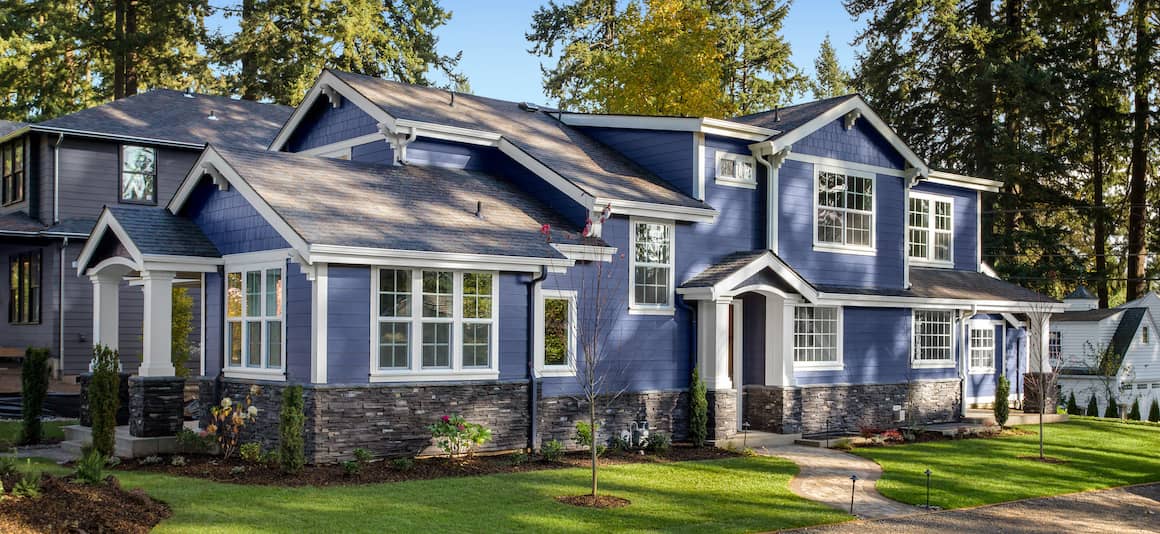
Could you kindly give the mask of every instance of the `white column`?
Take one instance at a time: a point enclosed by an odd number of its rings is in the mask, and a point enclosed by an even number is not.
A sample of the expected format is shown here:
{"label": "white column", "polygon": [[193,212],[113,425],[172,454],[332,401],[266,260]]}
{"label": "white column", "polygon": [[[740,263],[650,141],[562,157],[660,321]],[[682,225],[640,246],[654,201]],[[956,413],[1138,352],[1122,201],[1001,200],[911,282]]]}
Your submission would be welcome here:
{"label": "white column", "polygon": [[93,327],[92,342],[94,346],[99,344],[104,345],[113,350],[118,350],[119,324],[119,286],[121,278],[120,274],[102,273],[89,276],[93,286],[93,302],[92,317]]}
{"label": "white column", "polygon": [[729,340],[732,333],[729,327],[729,312],[733,298],[723,297],[712,301],[699,301],[698,306],[698,363],[701,376],[708,390],[727,390],[733,388],[732,379],[729,375]]}
{"label": "white column", "polygon": [[[1038,325],[1031,325],[1031,343],[1035,343],[1039,350],[1038,359],[1034,358],[1034,354],[1029,358],[1032,372],[1051,372],[1049,338],[1050,340],[1050,315],[1045,313],[1040,314],[1032,314],[1030,321],[1039,321]],[[1041,317],[1035,317],[1035,315],[1041,315]]]}
{"label": "white column", "polygon": [[168,271],[143,271],[141,277],[143,282],[144,300],[143,345],[143,358],[138,373],[142,377],[165,376],[175,376],[175,370],[171,360],[172,294],[173,281],[176,273]]}
{"label": "white column", "polygon": [[791,302],[766,294],[766,325],[766,345],[765,386],[793,386],[793,370],[792,363],[793,359],[792,346],[793,333],[792,328],[793,306]]}
{"label": "white column", "polygon": [[[327,380],[327,371],[328,361],[327,357],[328,347],[327,333],[328,327],[328,269],[327,264],[316,264],[313,269],[312,292],[312,336],[310,382],[317,384],[325,384]],[[412,333],[412,343],[416,342],[414,338],[416,333]]]}

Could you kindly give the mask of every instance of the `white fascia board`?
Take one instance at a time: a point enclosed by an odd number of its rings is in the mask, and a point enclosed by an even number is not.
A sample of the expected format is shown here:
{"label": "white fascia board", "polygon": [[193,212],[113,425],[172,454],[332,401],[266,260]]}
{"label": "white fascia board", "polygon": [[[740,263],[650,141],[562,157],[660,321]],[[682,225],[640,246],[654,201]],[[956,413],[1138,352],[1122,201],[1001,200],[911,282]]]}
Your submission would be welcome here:
{"label": "white fascia board", "polygon": [[339,150],[376,142],[386,142],[382,134],[376,133],[372,134],[367,134],[320,146],[299,152],[297,154],[308,155],[316,155],[325,154]]}
{"label": "white fascia board", "polygon": [[671,131],[697,132],[751,141],[761,141],[779,133],[777,130],[754,126],[721,119],[689,117],[670,117],[568,113],[559,113],[559,120],[569,126]]}
{"label": "white fascia board", "polygon": [[143,265],[143,270],[150,271],[194,272],[199,272],[212,273],[217,271],[217,267],[222,263],[187,262],[175,260],[167,260],[165,256],[156,256],[156,259],[147,259]]}
{"label": "white fascia board", "polygon": [[309,263],[348,264],[363,265],[425,267],[449,269],[537,272],[543,267],[564,268],[574,265],[574,260],[565,259],[454,253],[325,245],[311,245],[308,254]]}
{"label": "white fascia board", "polygon": [[818,299],[818,293],[816,289],[787,265],[772,254],[767,252],[710,287],[678,288],[676,292],[689,300],[711,300],[721,297],[735,296],[745,292],[759,290],[774,293],[784,297],[792,297],[778,289],[766,286],[747,286],[743,288],[736,287],[750,277],[767,268],[784,280],[807,301],[813,302]]}
{"label": "white fascia board", "polygon": [[416,121],[408,119],[396,119],[389,130],[406,129],[420,137],[430,138],[475,145],[494,147],[498,147],[502,136],[498,133],[426,122]]}
{"label": "white fascia board", "polygon": [[393,124],[395,119],[356,90],[328,70],[323,70],[310,89],[267,148],[272,151],[278,151],[282,150],[299,125],[319,98],[328,98],[323,91],[323,87],[328,87],[358,107],[377,121],[382,123]]}
{"label": "white fascia board", "polygon": [[571,244],[552,244],[553,247],[567,258],[574,261],[594,261],[611,262],[618,248],[613,247],[608,247],[587,245]]}
{"label": "white fascia board", "polygon": [[144,264],[143,257],[136,245],[130,240],[128,235],[109,210],[104,208],[91,234],[91,238],[86,241],[77,260],[77,276],[83,275],[87,266],[104,235],[108,231],[112,231],[129,253],[134,262],[138,265]]}
{"label": "white fascia board", "polygon": [[684,222],[705,223],[711,223],[716,220],[718,212],[711,208],[699,208],[634,201],[610,199],[597,197],[594,205],[602,207],[610,204],[613,215],[635,216]]}
{"label": "white fascia board", "polygon": [[932,183],[988,192],[999,192],[1004,182],[941,171],[932,170],[929,174],[923,181]]}
{"label": "white fascia board", "polygon": [[62,128],[48,126],[32,125],[23,130],[37,132],[68,135],[82,137],[97,138],[125,142],[191,149],[201,149],[205,147],[205,143],[190,143],[163,139],[113,134],[103,132]]}
{"label": "white fascia board", "polygon": [[909,297],[831,293],[819,293],[817,304],[824,305],[869,307],[879,307],[970,310],[977,309],[978,313],[1023,313],[1036,312],[1059,313],[1065,310],[1064,303],[1045,303],[935,298]]}

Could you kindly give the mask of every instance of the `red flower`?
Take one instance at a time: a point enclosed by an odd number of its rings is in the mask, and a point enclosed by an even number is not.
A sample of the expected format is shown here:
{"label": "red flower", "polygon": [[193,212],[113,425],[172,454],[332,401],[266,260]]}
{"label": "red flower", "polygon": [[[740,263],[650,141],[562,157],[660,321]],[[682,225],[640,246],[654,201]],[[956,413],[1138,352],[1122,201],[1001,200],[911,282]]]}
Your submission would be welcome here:
{"label": "red flower", "polygon": [[464,431],[465,429],[465,425],[461,424],[458,424],[457,426],[457,430],[460,431]]}
{"label": "red flower", "polygon": [[445,415],[443,416],[442,417],[442,422],[447,423],[451,420],[450,419],[449,416]]}

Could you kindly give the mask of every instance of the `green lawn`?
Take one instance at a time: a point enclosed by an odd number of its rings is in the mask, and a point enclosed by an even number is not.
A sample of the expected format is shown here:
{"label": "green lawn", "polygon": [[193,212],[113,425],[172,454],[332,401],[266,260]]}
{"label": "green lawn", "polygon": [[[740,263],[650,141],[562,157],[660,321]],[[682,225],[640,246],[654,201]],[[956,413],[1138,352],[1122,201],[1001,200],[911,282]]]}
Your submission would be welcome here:
{"label": "green lawn", "polygon": [[[1049,464],[1017,458],[1028,455],[1038,456],[1038,435],[949,441],[879,448],[854,449],[854,453],[878,462],[884,469],[884,475],[877,486],[881,493],[896,500],[916,504],[925,504],[925,468],[933,470],[931,504],[945,508],[955,508],[1147,482],[1160,481],[1160,428],[1089,419],[1046,425],[1045,453],[1049,456],[1065,460],[1064,464]],[[1038,425],[1029,425],[1018,428],[1038,433]]]}
{"label": "green lawn", "polygon": [[[6,450],[19,443],[21,434],[21,421],[0,421],[0,450]],[[43,423],[44,437],[49,440],[62,440],[64,437],[62,427],[76,424],[76,420],[67,420],[63,421],[46,421]]]}
{"label": "green lawn", "polygon": [[593,510],[557,503],[553,497],[584,493],[589,472],[576,468],[515,474],[327,488],[277,488],[235,485],[137,472],[117,472],[123,486],[143,488],[150,495],[172,505],[174,516],[157,527],[157,533],[344,532],[428,531],[433,532],[587,532],[648,531],[691,532],[695,531],[740,532],[768,530],[850,520],[848,515],[792,495],[787,484],[798,469],[792,463],[778,458],[754,457],[711,461],[610,466],[602,469],[603,491],[632,500],[631,506],[612,510]]}

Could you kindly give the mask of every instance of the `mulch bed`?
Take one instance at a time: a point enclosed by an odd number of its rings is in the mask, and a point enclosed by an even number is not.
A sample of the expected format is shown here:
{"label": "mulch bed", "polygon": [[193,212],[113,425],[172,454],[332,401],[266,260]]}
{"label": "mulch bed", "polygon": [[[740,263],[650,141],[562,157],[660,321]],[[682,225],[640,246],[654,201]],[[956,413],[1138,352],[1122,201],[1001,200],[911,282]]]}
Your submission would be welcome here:
{"label": "mulch bed", "polygon": [[[567,453],[560,461],[551,462],[533,457],[521,463],[516,461],[516,455],[490,455],[452,460],[444,457],[416,459],[407,467],[398,466],[390,460],[376,461],[361,465],[358,473],[348,474],[341,464],[307,466],[297,474],[285,474],[276,466],[244,462],[236,457],[227,460],[209,456],[185,456],[186,466],[172,466],[168,456],[161,463],[149,465],[130,460],[121,463],[116,470],[144,471],[237,484],[298,487],[303,486],[335,486],[511,473],[590,466],[587,450]],[[660,455],[608,451],[599,461],[601,466],[643,463],[664,463],[737,457],[737,453],[711,447],[696,448],[685,444],[674,444],[672,448]]]}
{"label": "mulch bed", "polygon": [[[16,497],[7,493],[0,502],[0,532],[15,534],[34,533],[148,533],[157,523],[171,516],[171,510],[163,503],[152,499],[140,490],[123,490],[115,478],[110,475],[103,484],[89,485],[74,483],[70,477],[60,478],[44,474],[41,480],[41,494],[38,498]],[[10,489],[19,480],[18,476],[3,477],[4,487]]]}
{"label": "mulch bed", "polygon": [[579,496],[566,496],[556,497],[556,501],[566,504],[577,506],[602,509],[623,507],[632,503],[628,499],[607,495],[598,495],[594,497],[590,495],[583,495]]}

